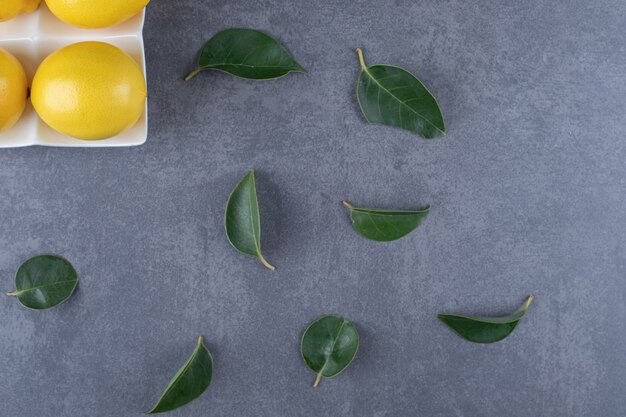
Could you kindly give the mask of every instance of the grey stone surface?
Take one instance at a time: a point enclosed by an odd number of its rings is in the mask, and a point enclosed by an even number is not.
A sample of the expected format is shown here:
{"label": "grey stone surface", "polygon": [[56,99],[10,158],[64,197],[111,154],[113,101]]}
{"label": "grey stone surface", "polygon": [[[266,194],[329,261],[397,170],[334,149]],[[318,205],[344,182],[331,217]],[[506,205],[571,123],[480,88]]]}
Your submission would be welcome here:
{"label": "grey stone surface", "polygon": [[[14,270],[29,256],[45,252],[59,253],[74,262],[81,279],[77,294],[66,304],[46,312],[27,311],[10,298],[0,299],[0,415],[10,417],[133,417],[148,409],[191,352],[198,335],[204,335],[217,363],[213,384],[201,398],[171,416],[390,416],[468,417],[587,416],[618,417],[626,415],[626,163],[626,4],[623,0],[490,2],[457,0],[179,1],[152,1],[145,26],[150,108],[150,138],[144,147],[120,149],[69,149],[31,148],[0,151],[0,272],[3,289],[12,290]],[[353,48],[363,46],[368,62],[399,65],[418,75],[440,101],[450,134],[431,143],[399,130],[366,125],[353,96],[359,66]],[[180,78],[191,68],[204,39],[227,27],[252,27],[267,31],[282,41],[309,72],[269,82],[253,82],[208,72],[185,84]],[[362,334],[361,349],[348,371],[312,390],[313,375],[299,357],[299,339],[308,322],[330,311],[355,320]],[[265,257],[279,267],[274,274],[230,247],[223,231],[223,213],[229,192],[248,168],[257,169]],[[417,232],[395,243],[379,244],[362,239],[351,228],[341,198],[359,205],[406,209],[432,203],[432,214]],[[459,338],[435,319],[438,312],[504,313],[516,308],[530,292],[537,298],[513,336],[495,345],[475,345]]]}

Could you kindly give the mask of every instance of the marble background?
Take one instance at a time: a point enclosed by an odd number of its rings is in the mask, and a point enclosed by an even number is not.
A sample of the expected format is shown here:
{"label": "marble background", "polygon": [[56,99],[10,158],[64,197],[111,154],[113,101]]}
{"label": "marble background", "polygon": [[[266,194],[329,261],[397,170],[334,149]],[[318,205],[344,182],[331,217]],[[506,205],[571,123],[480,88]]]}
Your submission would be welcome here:
{"label": "marble background", "polygon": [[[626,139],[626,3],[622,0],[533,0],[518,2],[445,0],[153,1],[148,8],[145,32],[149,93],[149,140],[143,147],[116,149],[26,148],[0,151],[0,287],[10,292],[17,267],[31,255],[50,252],[65,256],[75,264],[81,280],[76,294],[63,306],[44,312],[27,311],[11,298],[0,299],[0,414],[9,417],[127,417],[147,411],[191,352],[198,335],[203,335],[216,360],[213,384],[203,396],[170,416],[276,416],[468,417],[587,416],[620,417],[626,415]],[[398,65],[416,74],[440,101],[449,133],[441,140],[425,141],[407,132],[366,124],[354,98],[359,65],[354,48],[363,46],[367,62]],[[184,83],[206,38],[230,26],[262,29],[279,39],[309,72],[267,82],[254,82],[210,72]],[[338,313],[354,321],[362,334],[361,349],[348,371],[312,390],[313,375],[299,355],[299,338],[309,322],[326,313]],[[223,231],[223,213],[228,195],[246,170],[256,168],[261,211],[264,255],[278,267],[275,274],[231,248]],[[420,229],[403,240],[383,245],[360,238],[352,229],[341,198],[360,206],[408,209],[433,204],[431,215]],[[436,313],[500,314],[515,310],[530,292],[537,298],[513,336],[498,344],[478,345],[463,341],[436,319]]]}

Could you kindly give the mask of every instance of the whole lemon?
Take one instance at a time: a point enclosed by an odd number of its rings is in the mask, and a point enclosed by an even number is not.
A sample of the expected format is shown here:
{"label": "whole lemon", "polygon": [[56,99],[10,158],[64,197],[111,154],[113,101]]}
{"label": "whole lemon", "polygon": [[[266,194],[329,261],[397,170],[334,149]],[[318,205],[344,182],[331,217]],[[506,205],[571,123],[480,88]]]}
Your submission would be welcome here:
{"label": "whole lemon", "polygon": [[21,64],[13,55],[1,48],[0,49],[0,132],[8,129],[16,123],[22,114],[26,104],[28,87],[26,74]]}
{"label": "whole lemon", "polygon": [[138,13],[148,4],[150,0],[46,0],[46,3],[53,14],[66,23],[83,28],[102,28],[116,25],[128,19]]}
{"label": "whole lemon", "polygon": [[37,9],[40,3],[40,0],[0,0],[0,22],[6,21],[12,19],[20,14],[24,13],[28,13],[32,12]]}
{"label": "whole lemon", "polygon": [[143,74],[139,66],[131,57],[115,46],[100,42],[81,42],[63,48],[49,55],[40,65],[33,79],[31,91],[31,100],[36,111],[43,121],[59,132],[84,140],[95,140],[108,138],[116,135],[133,126],[143,113],[146,99],[146,86]]}

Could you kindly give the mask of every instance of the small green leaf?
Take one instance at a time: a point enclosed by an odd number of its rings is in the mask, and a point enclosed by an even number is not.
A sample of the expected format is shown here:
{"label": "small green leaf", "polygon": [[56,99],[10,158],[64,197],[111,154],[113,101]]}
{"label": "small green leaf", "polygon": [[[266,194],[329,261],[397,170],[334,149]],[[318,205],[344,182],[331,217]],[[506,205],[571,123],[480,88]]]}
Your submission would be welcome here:
{"label": "small green leaf", "polygon": [[461,336],[467,340],[478,343],[493,343],[502,340],[512,333],[521,319],[525,314],[534,297],[530,295],[519,309],[511,315],[499,317],[473,317],[444,314],[439,314],[438,318]]}
{"label": "small green leaf", "polygon": [[261,252],[260,233],[260,217],[254,175],[254,171],[250,170],[243,178],[230,195],[227,205],[225,217],[225,227],[227,236],[231,245],[241,252],[245,254],[257,257],[264,266],[273,271],[275,267],[268,263],[264,258]]}
{"label": "small green leaf", "polygon": [[41,255],[32,258],[23,263],[18,270],[15,279],[16,291],[6,294],[16,297],[22,305],[28,308],[39,310],[49,309],[62,303],[68,299],[75,290],[78,280],[77,273],[71,264],[63,258],[51,255]]}
{"label": "small green leaf", "polygon": [[283,46],[271,37],[259,31],[248,29],[227,29],[217,34],[204,45],[201,51],[197,69],[190,73],[184,80],[189,80],[203,70],[219,70],[243,78],[258,80],[263,80],[279,78],[291,72],[306,72]]}
{"label": "small green leaf", "polygon": [[210,353],[203,342],[203,338],[199,336],[196,346],[191,356],[188,360],[172,379],[156,405],[147,414],[161,413],[173,410],[187,404],[197,398],[207,389],[211,382],[213,371],[213,360]]}
{"label": "small green leaf", "polygon": [[363,113],[369,123],[391,126],[411,131],[420,135],[427,140],[444,136],[446,132],[443,117],[436,100],[424,85],[410,73],[399,67],[383,65],[366,66],[361,49],[358,47],[357,51],[362,69],[359,78],[357,89],[357,98]]}
{"label": "small green leaf", "polygon": [[322,377],[332,378],[344,370],[353,360],[358,350],[359,344],[359,336],[355,325],[342,317],[334,315],[327,315],[314,322],[306,329],[301,342],[301,353],[306,365],[318,375],[312,387],[318,387]]}
{"label": "small green leaf", "polygon": [[420,211],[410,211],[356,208],[352,207],[348,202],[342,200],[342,204],[349,209],[353,227],[360,235],[368,239],[381,242],[386,242],[396,240],[405,236],[417,228],[429,214],[430,207]]}

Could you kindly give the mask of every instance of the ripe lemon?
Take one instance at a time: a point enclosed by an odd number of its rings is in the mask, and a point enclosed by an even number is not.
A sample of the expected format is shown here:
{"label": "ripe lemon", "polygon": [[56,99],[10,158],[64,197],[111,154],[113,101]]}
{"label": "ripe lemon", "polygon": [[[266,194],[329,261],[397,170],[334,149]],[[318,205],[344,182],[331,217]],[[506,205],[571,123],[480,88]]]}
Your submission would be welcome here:
{"label": "ripe lemon", "polygon": [[148,4],[150,0],[46,0],[46,3],[53,14],[66,23],[83,28],[102,28],[116,25],[128,19],[138,13]]}
{"label": "ripe lemon", "polygon": [[21,64],[13,55],[1,48],[0,49],[0,132],[8,129],[16,123],[22,114],[26,104],[28,87],[26,74]]}
{"label": "ripe lemon", "polygon": [[0,0],[0,22],[6,21],[11,19],[23,13],[28,13],[32,12],[37,9],[40,3],[40,0]]}
{"label": "ripe lemon", "polygon": [[146,97],[146,86],[142,71],[136,62],[120,49],[110,44],[99,42],[81,42],[63,48],[53,53],[42,62],[37,70],[32,83],[31,100],[36,111],[43,121],[59,132],[84,140],[95,140],[108,138],[116,135],[133,126],[143,113]]}

